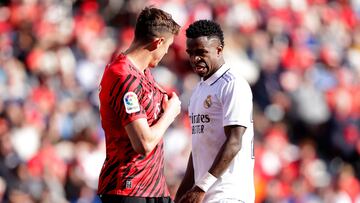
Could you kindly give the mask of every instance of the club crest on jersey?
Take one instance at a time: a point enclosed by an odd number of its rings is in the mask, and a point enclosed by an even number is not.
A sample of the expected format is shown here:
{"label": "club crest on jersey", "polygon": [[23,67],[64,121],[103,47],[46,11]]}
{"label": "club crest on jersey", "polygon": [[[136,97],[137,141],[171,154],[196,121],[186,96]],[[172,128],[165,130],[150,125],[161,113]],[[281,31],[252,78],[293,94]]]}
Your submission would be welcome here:
{"label": "club crest on jersey", "polygon": [[207,108],[211,107],[212,103],[211,95],[208,95],[204,102],[204,108],[209,109]]}
{"label": "club crest on jersey", "polygon": [[140,107],[137,95],[133,92],[128,92],[124,95],[124,99],[123,97],[126,112],[130,114],[131,113],[135,113],[140,111]]}

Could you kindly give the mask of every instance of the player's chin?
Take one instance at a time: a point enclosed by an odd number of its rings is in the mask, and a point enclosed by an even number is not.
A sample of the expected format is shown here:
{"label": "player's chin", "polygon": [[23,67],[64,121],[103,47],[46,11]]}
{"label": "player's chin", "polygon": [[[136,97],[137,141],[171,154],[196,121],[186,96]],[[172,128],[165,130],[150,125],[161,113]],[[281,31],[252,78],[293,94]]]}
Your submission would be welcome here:
{"label": "player's chin", "polygon": [[199,69],[195,68],[194,67],[194,72],[201,77],[203,77],[207,75],[207,71],[206,68]]}
{"label": "player's chin", "polygon": [[205,77],[206,75],[207,74],[201,73],[195,73],[200,77]]}

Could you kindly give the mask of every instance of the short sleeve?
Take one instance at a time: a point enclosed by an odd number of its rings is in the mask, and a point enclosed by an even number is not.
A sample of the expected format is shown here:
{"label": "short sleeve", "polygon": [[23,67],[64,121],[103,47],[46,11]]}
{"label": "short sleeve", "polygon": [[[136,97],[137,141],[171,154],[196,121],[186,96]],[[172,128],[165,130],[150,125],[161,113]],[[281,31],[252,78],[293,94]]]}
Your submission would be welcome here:
{"label": "short sleeve", "polygon": [[223,126],[236,125],[240,125],[245,127],[249,127],[252,122],[252,110],[253,106],[252,101],[252,93],[250,88],[247,82],[242,80],[237,79],[229,82],[224,86],[221,92],[220,98],[223,105]]}
{"label": "short sleeve", "polygon": [[111,88],[110,101],[110,106],[114,111],[120,118],[122,126],[125,126],[133,121],[138,119],[147,117],[144,108],[141,104],[142,104],[142,87],[141,82],[136,76],[128,74],[130,75],[120,75],[116,81]]}

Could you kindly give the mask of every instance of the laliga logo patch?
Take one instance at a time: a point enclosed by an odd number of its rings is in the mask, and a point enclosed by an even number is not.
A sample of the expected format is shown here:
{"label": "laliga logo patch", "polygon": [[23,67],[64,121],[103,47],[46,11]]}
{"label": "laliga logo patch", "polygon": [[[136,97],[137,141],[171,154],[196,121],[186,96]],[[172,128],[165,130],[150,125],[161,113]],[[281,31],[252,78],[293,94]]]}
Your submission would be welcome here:
{"label": "laliga logo patch", "polygon": [[124,103],[126,111],[126,112],[130,114],[131,113],[139,112],[140,110],[140,108],[137,96],[134,92],[127,92],[124,96]]}
{"label": "laliga logo patch", "polygon": [[204,106],[207,110],[210,106],[211,107],[212,104],[211,95],[208,95],[205,101],[204,102]]}

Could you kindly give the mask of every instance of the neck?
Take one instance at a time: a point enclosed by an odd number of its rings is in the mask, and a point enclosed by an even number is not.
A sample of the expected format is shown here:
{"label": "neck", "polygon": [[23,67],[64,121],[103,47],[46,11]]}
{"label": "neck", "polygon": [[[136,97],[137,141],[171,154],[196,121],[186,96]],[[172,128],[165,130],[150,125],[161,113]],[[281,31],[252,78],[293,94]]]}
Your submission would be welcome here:
{"label": "neck", "polygon": [[222,67],[225,63],[224,59],[222,58],[220,58],[217,65],[216,66],[218,67],[214,69],[214,73]]}
{"label": "neck", "polygon": [[218,68],[214,68],[212,72],[210,74],[203,77],[203,80],[207,80],[209,78],[218,70],[225,64],[225,62],[223,58],[221,58],[220,60],[219,58],[219,63],[215,66]]}
{"label": "neck", "polygon": [[151,60],[151,56],[145,46],[138,43],[133,42],[130,46],[124,53],[127,57],[133,64],[134,66],[142,72],[144,72],[146,68],[148,68]]}
{"label": "neck", "polygon": [[219,61],[218,68],[219,70],[225,63],[225,61],[223,57],[221,57]]}

